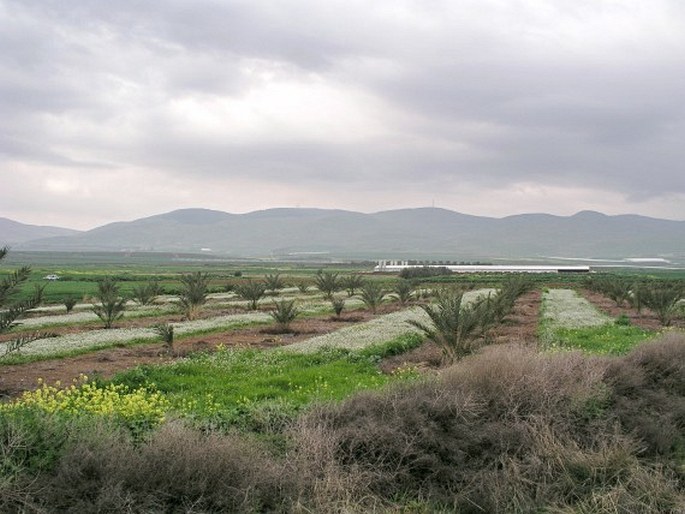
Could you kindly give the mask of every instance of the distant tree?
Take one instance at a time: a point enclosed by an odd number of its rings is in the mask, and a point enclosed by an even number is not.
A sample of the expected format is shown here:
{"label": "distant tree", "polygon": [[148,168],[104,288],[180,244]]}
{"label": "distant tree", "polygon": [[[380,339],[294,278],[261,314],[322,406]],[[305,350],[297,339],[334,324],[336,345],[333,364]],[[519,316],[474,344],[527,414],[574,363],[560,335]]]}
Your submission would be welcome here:
{"label": "distant tree", "polygon": [[148,305],[152,303],[158,295],[160,290],[159,283],[155,281],[151,281],[146,284],[142,284],[134,287],[132,291],[132,298],[140,305]]}
{"label": "distant tree", "polygon": [[385,295],[385,291],[381,287],[376,281],[367,281],[362,287],[360,294],[362,300],[367,307],[374,313],[376,313],[378,307],[382,302]]}
{"label": "distant tree", "polygon": [[105,328],[110,329],[114,322],[122,318],[125,309],[126,299],[119,294],[119,287],[115,280],[110,277],[108,277],[98,283],[98,290],[96,297],[100,303],[99,305],[93,305],[92,310],[103,322]]}
{"label": "distant tree", "polygon": [[199,272],[183,275],[181,278],[182,289],[179,295],[181,306],[187,319],[191,320],[195,319],[201,308],[207,301],[210,276],[206,273]]}
{"label": "distant tree", "polygon": [[331,303],[335,316],[335,317],[339,319],[343,310],[345,305],[345,301],[344,298],[338,298],[334,297],[332,298],[331,299]]}
{"label": "distant tree", "polygon": [[[0,334],[8,332],[26,312],[38,306],[42,302],[43,287],[36,287],[28,299],[18,300],[14,298],[19,292],[21,287],[29,278],[31,271],[30,266],[25,266],[4,277],[0,283]],[[19,336],[5,342],[1,357],[17,351],[31,342],[40,339],[53,335],[46,333],[32,333]],[[0,262],[4,259],[10,249],[6,247],[0,249]]]}
{"label": "distant tree", "polygon": [[326,298],[331,299],[334,293],[340,290],[341,286],[340,281],[336,272],[325,272],[320,270],[317,274],[315,278],[317,288],[323,293]]}
{"label": "distant tree", "polygon": [[344,276],[340,279],[340,283],[341,287],[345,289],[350,297],[356,293],[356,290],[362,287],[364,283],[363,277],[359,274],[355,273],[350,275]]}
{"label": "distant tree", "polygon": [[248,301],[248,306],[250,310],[257,310],[259,300],[264,297],[266,291],[266,287],[264,283],[256,282],[249,280],[241,284],[236,285],[235,290],[239,297],[243,298],[244,300]]}
{"label": "distant tree", "polygon": [[412,281],[405,279],[400,279],[394,284],[393,293],[393,297],[399,301],[400,305],[404,306],[408,303],[413,299],[414,291],[415,287]]}
{"label": "distant tree", "polygon": [[669,326],[679,311],[680,302],[684,295],[683,288],[681,284],[658,284],[645,289],[642,295],[642,303],[656,314],[663,326]]}
{"label": "distant tree", "polygon": [[277,274],[269,274],[265,275],[264,280],[265,285],[267,290],[273,295],[277,295],[279,290],[285,287],[284,281],[281,279],[280,274],[276,273]]}
{"label": "distant tree", "polygon": [[161,323],[154,326],[154,328],[158,335],[161,337],[168,354],[173,352],[174,336],[174,326],[168,323]]}
{"label": "distant tree", "polygon": [[307,292],[309,288],[309,284],[303,280],[296,285],[301,293],[305,293]]}
{"label": "distant tree", "polygon": [[78,301],[76,297],[71,296],[69,297],[65,297],[63,301],[64,306],[65,304],[66,312],[69,313],[73,310]]}

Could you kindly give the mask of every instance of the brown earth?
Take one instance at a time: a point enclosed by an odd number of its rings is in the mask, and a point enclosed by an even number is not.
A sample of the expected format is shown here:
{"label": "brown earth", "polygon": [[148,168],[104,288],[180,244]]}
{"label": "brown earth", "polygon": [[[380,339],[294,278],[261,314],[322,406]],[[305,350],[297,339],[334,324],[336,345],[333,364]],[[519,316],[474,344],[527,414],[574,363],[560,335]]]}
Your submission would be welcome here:
{"label": "brown earth", "polygon": [[[626,305],[620,307],[611,299],[599,293],[583,289],[578,292],[589,301],[603,313],[615,318],[625,314],[630,320],[631,324],[647,330],[658,330],[663,328],[657,316],[647,308],[643,308],[640,315],[633,309]],[[681,319],[675,319],[671,326],[678,328],[685,328],[685,320]]]}
{"label": "brown earth", "polygon": [[[217,346],[263,348],[282,346],[336,330],[347,324],[367,321],[373,317],[370,313],[361,310],[348,312],[338,319],[330,317],[314,317],[297,320],[291,324],[291,332],[279,334],[267,326],[253,326],[175,340],[173,354],[169,354],[162,342],[106,349],[74,357],[48,360],[16,365],[5,365],[0,367],[0,399],[4,397],[14,397],[27,390],[35,389],[41,380],[50,385],[58,381],[62,384],[68,384],[82,375],[92,377],[109,378],[117,373],[142,364],[156,364],[173,361],[197,351],[215,351]],[[389,312],[393,307],[387,306],[382,312]],[[120,323],[117,327],[130,325]],[[153,324],[148,318],[148,325]],[[155,322],[161,321],[157,317]]]}
{"label": "brown earth", "polygon": [[[24,391],[37,388],[39,382],[68,384],[82,375],[107,379],[120,372],[142,364],[159,364],[179,359],[198,351],[215,351],[218,345],[231,347],[269,348],[287,345],[318,335],[334,331],[347,324],[367,321],[375,316],[367,310],[360,309],[347,312],[339,319],[330,316],[314,317],[297,320],[291,324],[292,332],[281,334],[267,326],[254,326],[176,340],[172,355],[168,352],[162,343],[152,343],[106,349],[74,357],[48,360],[18,365],[5,365],[0,367],[0,398],[16,397]],[[491,333],[495,343],[516,342],[535,342],[541,294],[537,290],[521,297],[503,325]],[[385,372],[391,372],[399,367],[409,364],[420,369],[433,370],[441,366],[442,351],[433,343],[426,343],[405,354],[384,359],[380,368]],[[179,315],[126,320],[116,323],[116,327],[150,326],[156,323],[180,321]],[[398,310],[398,304],[387,304],[380,307],[376,316]],[[83,328],[61,327],[58,332],[83,331]],[[209,316],[217,316],[218,312],[210,312]]]}

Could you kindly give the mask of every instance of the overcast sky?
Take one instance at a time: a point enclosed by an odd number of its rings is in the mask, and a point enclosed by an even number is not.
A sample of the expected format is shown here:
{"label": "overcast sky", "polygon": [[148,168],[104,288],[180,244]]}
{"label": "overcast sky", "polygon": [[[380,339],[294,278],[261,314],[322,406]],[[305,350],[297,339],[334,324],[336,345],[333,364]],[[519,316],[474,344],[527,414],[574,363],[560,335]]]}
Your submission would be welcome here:
{"label": "overcast sky", "polygon": [[499,217],[522,212],[547,212],[566,215],[589,208],[610,214],[631,213],[685,220],[685,3],[681,0],[310,0],[239,1],[171,0],[0,0],[0,215],[27,223],[89,228],[116,220],[128,220],[186,207],[203,207],[239,213],[272,207],[333,207],[366,212],[433,205],[466,213]]}

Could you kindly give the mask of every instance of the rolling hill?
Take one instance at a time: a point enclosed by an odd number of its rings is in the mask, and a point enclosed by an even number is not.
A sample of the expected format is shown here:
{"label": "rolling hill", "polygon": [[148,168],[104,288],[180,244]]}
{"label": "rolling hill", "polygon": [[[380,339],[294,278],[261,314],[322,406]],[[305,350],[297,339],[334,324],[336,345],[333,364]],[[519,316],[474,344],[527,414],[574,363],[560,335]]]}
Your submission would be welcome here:
{"label": "rolling hill", "polygon": [[[341,210],[277,208],[243,214],[234,214],[204,209],[184,209],[127,222],[112,223],[85,232],[25,238],[18,249],[52,251],[141,251],[206,252],[237,257],[276,257],[285,258],[310,255],[326,255],[339,258],[391,258],[395,259],[428,258],[458,259],[531,258],[546,256],[562,256],[592,258],[661,257],[678,259],[685,256],[685,221],[672,221],[633,215],[608,216],[597,212],[584,211],[571,216],[557,216],[546,214],[527,214],[498,218],[474,216],[437,208],[399,209],[369,214]],[[0,225],[0,240],[7,238]]]}

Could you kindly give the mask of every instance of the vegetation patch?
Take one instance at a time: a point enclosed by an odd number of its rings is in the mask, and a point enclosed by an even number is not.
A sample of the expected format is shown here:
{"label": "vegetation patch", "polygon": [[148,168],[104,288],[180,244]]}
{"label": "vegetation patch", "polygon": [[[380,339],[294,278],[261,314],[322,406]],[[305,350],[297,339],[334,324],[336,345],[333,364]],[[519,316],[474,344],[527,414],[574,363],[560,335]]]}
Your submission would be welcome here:
{"label": "vegetation patch", "polygon": [[326,349],[307,354],[293,352],[224,348],[213,354],[200,354],[172,364],[160,366],[144,366],[119,374],[113,381],[117,384],[124,384],[130,388],[140,388],[152,384],[167,397],[173,410],[182,416],[197,420],[206,425],[223,427],[238,426],[258,431],[273,431],[273,425],[279,427],[304,406],[316,401],[339,400],[358,390],[378,388],[395,378],[381,373],[376,365],[383,357],[405,351],[419,345],[422,340],[416,334],[402,336],[356,353],[342,349]]}
{"label": "vegetation patch", "polygon": [[577,329],[561,328],[554,331],[554,336],[547,340],[546,349],[560,348],[567,349],[578,349],[599,354],[609,354],[620,355],[626,353],[639,343],[654,337],[654,332],[644,330],[635,326],[616,324],[607,324],[596,327],[578,328]]}

